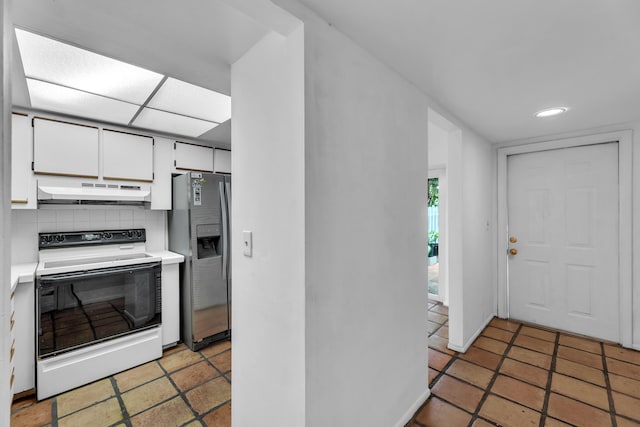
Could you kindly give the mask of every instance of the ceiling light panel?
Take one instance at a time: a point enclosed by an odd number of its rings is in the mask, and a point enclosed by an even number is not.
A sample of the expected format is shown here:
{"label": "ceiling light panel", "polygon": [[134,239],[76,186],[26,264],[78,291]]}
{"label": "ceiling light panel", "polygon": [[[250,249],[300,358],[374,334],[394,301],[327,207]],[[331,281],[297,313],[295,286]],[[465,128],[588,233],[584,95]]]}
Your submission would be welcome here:
{"label": "ceiling light panel", "polygon": [[214,122],[221,123],[231,118],[231,99],[229,96],[169,77],[149,102],[147,106],[157,109],[180,114]]}
{"label": "ceiling light panel", "polygon": [[41,80],[140,105],[144,103],[163,77],[162,75],[127,63],[110,58],[45,37],[22,30],[16,28],[16,34],[20,52],[26,76]]}
{"label": "ceiling light panel", "polygon": [[193,118],[148,108],[144,108],[131,125],[147,129],[157,130],[173,134],[182,135],[193,137],[197,137],[217,126],[219,124],[208,121]]}
{"label": "ceiling light panel", "polygon": [[27,84],[33,108],[77,116],[126,125],[140,108],[132,104],[53,84],[27,78]]}

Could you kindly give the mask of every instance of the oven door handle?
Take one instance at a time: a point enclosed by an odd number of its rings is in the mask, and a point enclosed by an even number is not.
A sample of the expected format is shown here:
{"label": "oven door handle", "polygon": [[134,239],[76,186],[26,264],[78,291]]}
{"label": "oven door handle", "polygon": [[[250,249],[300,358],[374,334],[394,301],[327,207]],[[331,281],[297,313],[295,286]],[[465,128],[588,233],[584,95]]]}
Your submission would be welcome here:
{"label": "oven door handle", "polygon": [[129,266],[115,267],[105,269],[81,271],[68,273],[60,273],[47,276],[41,276],[39,281],[56,282],[70,279],[79,278],[85,279],[98,277],[112,274],[150,270],[160,265],[160,263],[153,263],[151,264],[142,264]]}

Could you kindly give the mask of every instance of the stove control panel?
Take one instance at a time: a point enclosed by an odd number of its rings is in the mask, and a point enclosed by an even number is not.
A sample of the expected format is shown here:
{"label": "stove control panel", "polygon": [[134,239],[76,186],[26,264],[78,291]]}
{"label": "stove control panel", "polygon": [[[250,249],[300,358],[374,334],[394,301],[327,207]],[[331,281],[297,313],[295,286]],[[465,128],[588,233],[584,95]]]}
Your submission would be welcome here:
{"label": "stove control panel", "polygon": [[125,229],[123,230],[88,231],[80,232],[39,233],[39,248],[56,248],[76,246],[102,245],[109,244],[118,244],[138,242],[146,242],[146,233],[145,229]]}

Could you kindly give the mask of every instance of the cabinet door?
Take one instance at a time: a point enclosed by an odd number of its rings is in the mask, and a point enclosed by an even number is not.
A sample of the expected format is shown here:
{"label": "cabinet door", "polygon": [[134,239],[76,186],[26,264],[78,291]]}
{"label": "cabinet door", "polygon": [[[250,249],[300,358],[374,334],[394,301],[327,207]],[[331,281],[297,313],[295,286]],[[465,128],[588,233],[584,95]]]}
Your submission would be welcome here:
{"label": "cabinet door", "polygon": [[154,141],[152,137],[145,136],[104,129],[102,134],[103,136],[103,175],[104,179],[137,181],[149,182],[153,182],[153,149]]}
{"label": "cabinet door", "polygon": [[97,127],[80,125],[40,118],[33,118],[34,134],[34,173],[68,176],[77,176],[89,178],[97,178],[99,170],[99,132]]}
{"label": "cabinet door", "polygon": [[25,283],[18,283],[15,293],[15,376],[14,393],[18,393],[35,388],[35,353],[34,298],[34,282],[27,282]]}
{"label": "cabinet door", "polygon": [[176,142],[174,146],[174,152],[175,168],[179,170],[188,170],[208,172],[213,172],[213,148],[186,143]]}
{"label": "cabinet door", "polygon": [[166,264],[162,266],[162,285],[162,342],[163,346],[172,345],[178,342],[180,338],[180,307],[179,264]]}
{"label": "cabinet door", "polygon": [[214,173],[231,173],[231,151],[222,149],[214,149]]}
{"label": "cabinet door", "polygon": [[12,152],[11,156],[12,174],[11,196],[12,208],[17,209],[35,209],[37,205],[36,200],[36,189],[31,168],[31,164],[33,152],[31,125],[29,117],[26,115],[12,113]]}
{"label": "cabinet door", "polygon": [[150,209],[155,210],[171,210],[172,206],[172,173],[173,147],[174,141],[163,138],[156,138],[154,148],[154,180],[151,189],[152,193]]}

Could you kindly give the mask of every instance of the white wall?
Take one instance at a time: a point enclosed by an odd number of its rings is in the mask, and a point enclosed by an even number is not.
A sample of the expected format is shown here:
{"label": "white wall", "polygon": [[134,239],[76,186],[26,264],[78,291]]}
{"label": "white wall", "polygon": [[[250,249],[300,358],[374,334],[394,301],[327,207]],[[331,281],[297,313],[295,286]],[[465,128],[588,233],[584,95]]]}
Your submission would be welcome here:
{"label": "white wall", "polygon": [[10,67],[12,31],[11,20],[9,14],[9,2],[5,0],[0,0],[0,28],[2,33],[0,75],[2,82],[0,93],[2,104],[0,108],[0,262],[0,281],[2,285],[0,289],[0,427],[8,427],[10,422],[11,397],[9,386],[9,380],[11,375],[10,364],[8,357],[10,349],[10,287],[6,285],[10,283],[10,242],[11,218],[10,211],[11,189],[11,148]]}
{"label": "white wall", "polygon": [[11,233],[11,263],[16,264],[38,262],[38,232],[83,231],[134,228],[145,228],[147,236],[146,249],[150,251],[161,251],[167,249],[166,236],[166,212],[146,209],[139,207],[111,207],[89,206],[85,207],[69,206],[49,206],[36,210],[15,210],[11,212],[13,225]]}
{"label": "white wall", "polygon": [[496,313],[497,309],[496,291],[497,287],[495,272],[495,184],[496,180],[495,165],[495,150],[487,141],[470,132],[462,131],[463,199],[464,203],[463,216],[463,292],[463,346],[468,346],[479,331]]}
{"label": "white wall", "polygon": [[448,147],[449,131],[442,128],[429,120],[428,133],[428,157],[429,169],[436,167],[446,167],[448,160]]}
{"label": "white wall", "polygon": [[310,19],[305,24],[306,140],[306,337],[307,365],[306,426],[402,426],[427,396],[427,311],[426,216],[427,148],[427,99],[417,89],[327,24]]}
{"label": "white wall", "polygon": [[[233,312],[233,360],[232,415],[234,426],[305,426],[305,178],[303,29],[299,28],[286,38],[272,33],[267,36],[231,67],[232,112],[233,169],[232,230]],[[253,257],[244,257],[240,244],[243,230],[253,231]]]}
{"label": "white wall", "polygon": [[633,271],[633,347],[640,351],[640,255],[640,159],[640,121],[624,126],[620,128],[632,129],[633,133],[633,231],[633,258],[634,262]]}
{"label": "white wall", "polygon": [[446,253],[449,290],[449,346],[458,351],[465,351],[472,343],[475,337],[495,313],[497,309],[494,235],[495,219],[495,152],[490,143],[464,126],[459,127],[436,112],[430,110],[429,133],[429,166],[445,166],[447,171],[447,205],[448,235],[443,253]]}

